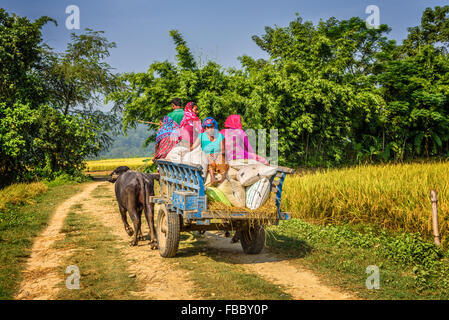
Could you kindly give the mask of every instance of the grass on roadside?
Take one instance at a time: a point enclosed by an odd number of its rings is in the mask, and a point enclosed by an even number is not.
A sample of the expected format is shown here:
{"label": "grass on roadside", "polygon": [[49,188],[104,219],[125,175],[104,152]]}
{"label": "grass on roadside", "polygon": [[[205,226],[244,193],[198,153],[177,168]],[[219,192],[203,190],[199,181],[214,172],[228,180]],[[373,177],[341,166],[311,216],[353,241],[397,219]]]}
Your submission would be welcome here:
{"label": "grass on roadside", "polygon": [[58,205],[81,190],[82,185],[62,185],[54,187],[49,187],[45,193],[42,193],[33,199],[34,205],[13,206],[7,209],[6,212],[0,212],[0,299],[12,299],[22,278],[21,273],[23,271],[24,265],[31,252],[34,237],[38,235],[47,225],[48,220]]}
{"label": "grass on roadside", "polygon": [[65,282],[61,283],[58,299],[83,300],[105,300],[128,299],[138,299],[130,292],[137,291],[137,283],[135,278],[130,278],[129,274],[126,270],[126,262],[120,252],[120,248],[124,246],[112,232],[93,217],[89,216],[83,212],[82,205],[75,205],[71,209],[64,223],[62,231],[65,235],[64,239],[59,241],[54,245],[58,248],[68,248],[73,249],[72,255],[66,259],[65,264],[59,268],[62,275],[65,271],[67,266],[72,265],[76,265],[80,271],[80,289],[76,290],[74,289],[70,290],[66,288]]}
{"label": "grass on roadside", "polygon": [[33,199],[38,195],[47,191],[48,187],[47,185],[41,182],[34,182],[32,183],[21,183],[13,184],[4,188],[0,190],[0,212],[6,211],[7,207],[16,205],[31,204],[33,203]]}
{"label": "grass on roadside", "polygon": [[[449,257],[448,253],[423,240],[416,234],[411,234],[388,232],[380,228],[367,225],[355,225],[323,226],[313,225],[298,219],[294,219],[290,221],[281,222],[278,227],[270,227],[267,240],[267,245],[271,251],[282,254],[290,258],[292,262],[308,268],[319,273],[329,284],[338,286],[362,298],[369,299],[449,299]],[[366,281],[370,274],[366,274],[366,268],[371,265],[379,267],[380,275],[380,289],[367,290]]]}
{"label": "grass on roadside", "polygon": [[182,233],[180,245],[177,255],[173,258],[167,260],[178,268],[184,269],[188,271],[192,281],[196,284],[195,289],[200,295],[206,299],[219,300],[235,300],[240,299],[245,300],[249,299],[254,300],[278,300],[291,299],[290,295],[284,292],[282,287],[271,283],[258,276],[247,271],[242,267],[236,264],[231,263],[218,250],[206,247],[204,237],[190,233]]}

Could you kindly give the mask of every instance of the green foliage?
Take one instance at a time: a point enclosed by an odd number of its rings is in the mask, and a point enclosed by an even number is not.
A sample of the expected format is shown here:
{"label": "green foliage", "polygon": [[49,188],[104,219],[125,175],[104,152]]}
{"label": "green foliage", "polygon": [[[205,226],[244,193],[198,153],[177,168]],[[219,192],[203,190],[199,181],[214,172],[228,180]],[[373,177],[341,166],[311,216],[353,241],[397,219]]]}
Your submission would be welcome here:
{"label": "green foliage", "polygon": [[356,227],[364,230],[356,230],[354,226],[350,224],[321,226],[310,224],[298,219],[293,220],[280,224],[279,231],[281,233],[289,231],[293,234],[301,235],[304,240],[314,242],[320,239],[331,243],[336,246],[345,247],[350,246],[356,248],[371,249],[376,250],[378,255],[392,260],[401,265],[414,266],[420,266],[428,268],[432,267],[437,262],[446,255],[449,257],[449,253],[444,254],[443,250],[437,247],[432,243],[425,241],[419,233],[414,234],[410,233],[396,233],[383,230],[379,230],[369,225],[361,225]]}
{"label": "green foliage", "polygon": [[0,8],[0,103],[5,103],[9,106],[13,105],[16,101],[37,105],[45,101],[46,97],[46,93],[43,89],[43,84],[37,73],[37,69],[42,61],[42,53],[45,47],[41,45],[42,38],[41,29],[46,23],[51,21],[57,24],[54,20],[48,17],[42,17],[32,22],[25,17],[20,17],[14,14],[11,17],[4,9]]}
{"label": "green foliage", "polygon": [[60,171],[72,174],[84,168],[83,160],[89,155],[100,152],[100,144],[98,141],[97,133],[102,126],[88,118],[86,119],[74,116],[64,115],[58,111],[48,107],[41,107],[39,110],[39,128],[38,137],[34,139],[35,146],[41,153],[41,155],[45,160],[44,175],[49,177],[53,173],[57,174]]}
{"label": "green foliage", "polygon": [[51,180],[47,180],[46,179],[45,184],[50,187],[54,187],[69,184],[73,184],[86,182],[92,179],[90,177],[83,174],[79,171],[77,172],[72,173],[74,174],[69,174],[65,172],[58,172],[52,175],[55,177]]}
{"label": "green foliage", "polygon": [[83,169],[83,161],[89,156],[95,156],[111,142],[108,132],[115,128],[117,121],[116,115],[95,110],[94,106],[100,102],[101,96],[113,90],[116,83],[112,68],[103,60],[109,56],[109,49],[116,46],[101,35],[103,33],[87,29],[85,34],[73,35],[65,53],[59,54],[54,52],[42,42],[41,30],[44,24],[53,20],[47,17],[43,17],[33,22],[24,17],[10,16],[4,9],[0,9],[0,168],[0,187],[16,181],[26,181],[41,177],[52,179],[62,173],[73,175]]}
{"label": "green foliage", "polygon": [[[448,93],[449,58],[447,54],[447,46],[449,39],[444,28],[448,29],[448,18],[442,19],[446,21],[440,27],[441,21],[437,23],[438,27],[430,28],[429,18],[449,14],[449,5],[442,8],[438,7],[434,10],[427,8],[424,13],[421,26],[409,29],[410,33],[402,46],[386,48],[379,56],[376,79],[381,86],[381,91],[386,103],[380,117],[385,138],[385,143],[390,145],[397,158],[403,159],[410,157],[448,155],[449,150]],[[436,42],[442,44],[443,48],[437,47]],[[397,57],[398,52],[406,53]]]}
{"label": "green foliage", "polygon": [[413,52],[420,51],[424,46],[431,45],[441,45],[438,49],[447,51],[447,47],[449,44],[449,6],[447,5],[442,7],[438,6],[434,8],[426,8],[423,13],[420,26],[408,28],[409,34],[403,45],[402,50],[407,53],[413,55]]}
{"label": "green foliage", "polygon": [[139,119],[156,122],[170,111],[169,101],[176,95],[185,102],[192,100],[198,101],[200,117],[213,116],[222,125],[228,114],[237,113],[242,114],[246,128],[259,129],[278,129],[280,164],[332,166],[342,164],[375,161],[401,160],[424,156],[445,156],[449,154],[448,109],[448,80],[449,73],[447,51],[449,6],[425,9],[421,27],[411,28],[408,39],[400,46],[384,36],[391,30],[384,24],[377,29],[368,29],[362,19],[339,20],[331,18],[316,25],[308,21],[304,22],[299,16],[286,27],[266,27],[264,35],[252,37],[256,44],[270,55],[270,60],[255,60],[248,56],[239,57],[243,70],[225,69],[211,61],[202,66],[196,63],[181,34],[176,29],[170,32],[176,47],[176,64],[166,61],[152,63],[146,73],[128,73],[121,76],[120,89],[107,97],[123,109],[123,128],[134,127]]}
{"label": "green foliage", "polygon": [[0,119],[0,168],[2,179],[0,186],[4,186],[10,182],[14,181],[15,177],[21,176],[26,180],[31,177],[27,176],[27,165],[33,162],[32,154],[28,152],[31,148],[33,140],[33,134],[36,130],[35,124],[38,120],[36,116],[36,112],[26,105],[18,105],[6,108],[5,104],[0,104],[0,112],[2,116]]}
{"label": "green foliage", "polygon": [[93,105],[100,103],[100,94],[106,94],[114,89],[115,77],[111,72],[112,68],[103,60],[109,56],[109,49],[116,47],[115,43],[111,43],[103,36],[101,31],[94,31],[90,29],[86,29],[86,33],[79,35],[73,34],[65,52],[61,53],[57,53],[50,51],[45,52],[42,76],[45,83],[45,90],[48,92],[51,104],[58,108],[66,115],[80,107],[85,111]]}
{"label": "green foliage", "polygon": [[383,241],[383,255],[393,259],[399,263],[419,265],[426,267],[430,267],[443,256],[442,250],[434,245],[433,243],[425,242],[419,234],[401,234],[393,240],[389,239]]}
{"label": "green foliage", "polygon": [[69,115],[65,116],[58,111],[45,105],[40,106],[36,109],[32,109],[27,105],[17,104],[12,107],[0,109],[4,115],[0,120],[0,144],[3,155],[0,167],[2,171],[2,176],[6,179],[1,182],[6,183],[18,177],[22,180],[30,180],[38,176],[52,178],[63,172],[73,175],[84,168],[83,160],[89,155],[98,153],[101,149],[96,132],[99,130],[98,125],[90,120]]}
{"label": "green foliage", "polygon": [[[247,56],[243,61],[250,74],[249,78],[254,88],[250,97],[251,104],[259,111],[254,113],[251,120],[260,127],[265,124],[272,128],[279,128],[279,146],[280,160],[285,163],[296,164],[331,165],[355,160],[354,146],[361,145],[360,150],[370,149],[365,144],[365,135],[369,135],[383,101],[368,76],[373,65],[373,53],[385,44],[386,38],[382,35],[389,30],[384,24],[379,30],[367,29],[365,22],[358,18],[340,21],[334,18],[324,21],[315,26],[310,22],[305,22],[299,17],[287,27],[266,28],[266,34],[260,37],[253,37],[256,43],[270,55],[272,63],[267,63],[260,67]],[[282,117],[277,116],[282,113]]]}
{"label": "green foliage", "polygon": [[40,74],[43,80],[50,104],[65,115],[75,115],[98,125],[93,131],[98,135],[98,141],[101,149],[107,149],[112,140],[108,132],[116,130],[118,119],[115,112],[103,112],[95,108],[106,94],[114,91],[116,87],[116,75],[112,73],[113,68],[104,60],[110,56],[109,50],[116,47],[115,42],[109,42],[103,35],[104,31],[94,31],[87,28],[85,33],[80,35],[73,34],[65,52],[61,53],[46,51],[44,56],[45,60]]}

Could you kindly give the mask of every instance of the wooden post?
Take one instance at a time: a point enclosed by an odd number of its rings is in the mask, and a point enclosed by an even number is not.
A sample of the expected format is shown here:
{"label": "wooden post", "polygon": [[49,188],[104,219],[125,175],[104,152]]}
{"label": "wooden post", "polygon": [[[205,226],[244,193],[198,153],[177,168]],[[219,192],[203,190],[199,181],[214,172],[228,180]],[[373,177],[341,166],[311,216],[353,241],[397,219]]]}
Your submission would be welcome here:
{"label": "wooden post", "polygon": [[143,123],[151,124],[159,126],[161,125],[161,123],[151,122],[149,121],[137,120],[138,122]]}
{"label": "wooden post", "polygon": [[432,213],[433,230],[434,240],[435,245],[439,246],[441,245],[440,240],[439,228],[438,223],[438,217],[437,198],[437,193],[435,190],[431,190]]}

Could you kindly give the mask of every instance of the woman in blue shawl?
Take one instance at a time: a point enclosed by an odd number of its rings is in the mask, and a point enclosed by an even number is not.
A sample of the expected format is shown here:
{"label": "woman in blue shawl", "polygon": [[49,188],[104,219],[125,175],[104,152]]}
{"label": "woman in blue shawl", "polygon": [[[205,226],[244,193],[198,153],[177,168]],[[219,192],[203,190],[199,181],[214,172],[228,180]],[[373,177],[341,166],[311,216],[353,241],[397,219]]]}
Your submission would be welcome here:
{"label": "woman in blue shawl", "polygon": [[225,164],[225,144],[224,137],[218,129],[218,125],[216,121],[211,117],[207,117],[202,124],[203,132],[199,135],[197,139],[192,146],[190,150],[193,150],[200,145],[202,150],[204,151],[208,159],[209,165],[208,170],[210,174],[211,178],[211,184],[215,186],[218,182],[215,178],[215,172],[218,164]]}

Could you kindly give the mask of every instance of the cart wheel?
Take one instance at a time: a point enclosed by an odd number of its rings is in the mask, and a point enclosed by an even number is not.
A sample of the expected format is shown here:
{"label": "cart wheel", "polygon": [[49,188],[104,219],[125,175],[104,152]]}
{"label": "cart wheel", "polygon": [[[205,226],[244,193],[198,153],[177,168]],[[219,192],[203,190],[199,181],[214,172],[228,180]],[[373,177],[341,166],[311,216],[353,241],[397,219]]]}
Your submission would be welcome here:
{"label": "cart wheel", "polygon": [[161,206],[158,212],[157,227],[157,240],[159,252],[161,256],[165,258],[174,257],[177,251],[179,243],[180,237],[180,220],[178,214],[175,212],[168,211],[165,206]]}
{"label": "cart wheel", "polygon": [[254,226],[249,226],[246,230],[240,231],[239,237],[243,250],[246,254],[256,254],[260,253],[263,249],[265,244],[265,229],[263,225],[256,225]]}

